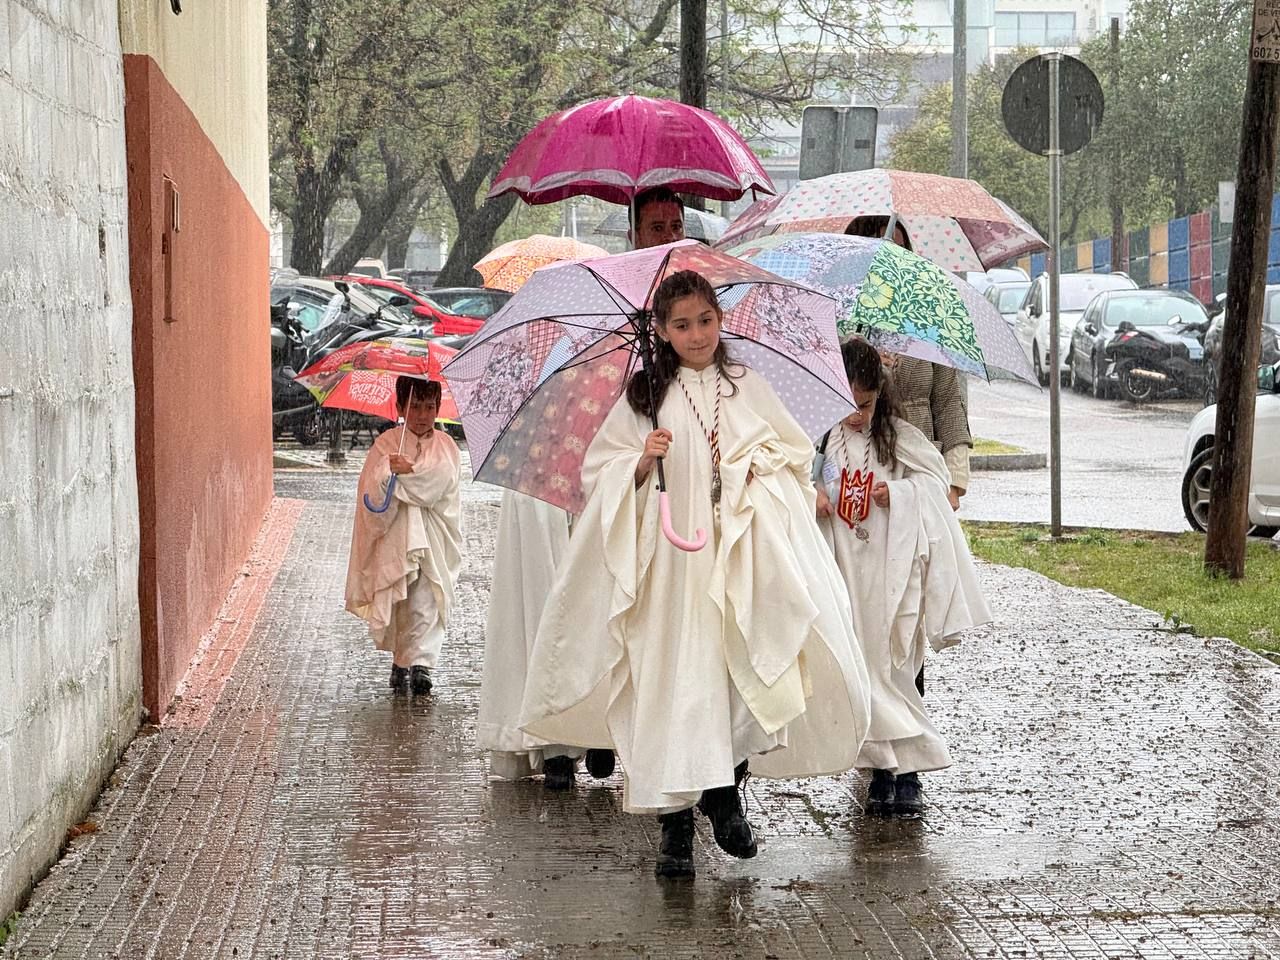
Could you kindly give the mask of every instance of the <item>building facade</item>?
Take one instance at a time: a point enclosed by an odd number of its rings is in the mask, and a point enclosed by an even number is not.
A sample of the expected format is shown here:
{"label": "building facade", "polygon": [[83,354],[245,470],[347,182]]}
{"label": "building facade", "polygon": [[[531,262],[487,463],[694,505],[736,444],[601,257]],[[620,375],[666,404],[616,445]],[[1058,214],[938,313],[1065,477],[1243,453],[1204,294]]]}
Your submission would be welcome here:
{"label": "building facade", "polygon": [[266,5],[256,0],[180,4],[167,0],[0,0],[0,313],[6,333],[0,340],[0,920],[7,916],[58,855],[70,826],[82,819],[144,718],[157,722],[244,561],[271,499],[267,284]]}

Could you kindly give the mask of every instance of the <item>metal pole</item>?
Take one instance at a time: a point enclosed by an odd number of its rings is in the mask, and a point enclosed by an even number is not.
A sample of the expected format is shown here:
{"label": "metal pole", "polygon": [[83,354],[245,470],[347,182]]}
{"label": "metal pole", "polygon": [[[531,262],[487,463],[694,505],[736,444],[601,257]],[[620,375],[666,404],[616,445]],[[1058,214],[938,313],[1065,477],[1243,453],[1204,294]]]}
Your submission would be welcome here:
{"label": "metal pole", "polygon": [[953,177],[967,178],[968,155],[967,104],[967,0],[953,0],[953,80],[951,117],[952,133],[950,172]]}
{"label": "metal pole", "polygon": [[[719,107],[722,115],[726,115],[728,102],[727,85],[729,64],[728,43],[728,0],[721,0],[720,9],[720,88]],[[720,202],[720,215],[726,219],[730,217],[730,201],[725,200]]]}
{"label": "metal pole", "polygon": [[1061,507],[1061,459],[1060,392],[1061,388],[1059,334],[1060,319],[1059,306],[1059,276],[1061,167],[1059,81],[1061,53],[1048,53],[1049,81],[1049,165],[1050,185],[1049,228],[1049,252],[1050,428],[1051,472],[1051,536],[1056,539],[1062,536]]}

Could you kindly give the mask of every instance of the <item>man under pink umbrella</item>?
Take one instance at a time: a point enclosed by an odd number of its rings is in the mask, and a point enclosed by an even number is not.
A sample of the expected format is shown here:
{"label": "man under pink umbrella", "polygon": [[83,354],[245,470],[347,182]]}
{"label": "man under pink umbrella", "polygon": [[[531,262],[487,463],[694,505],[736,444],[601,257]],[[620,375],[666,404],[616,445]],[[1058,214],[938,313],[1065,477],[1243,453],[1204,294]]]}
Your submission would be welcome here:
{"label": "man under pink umbrella", "polygon": [[685,239],[684,216],[684,206],[679,196],[667,187],[655,187],[638,193],[631,207],[632,228],[630,238],[634,249],[644,249]]}

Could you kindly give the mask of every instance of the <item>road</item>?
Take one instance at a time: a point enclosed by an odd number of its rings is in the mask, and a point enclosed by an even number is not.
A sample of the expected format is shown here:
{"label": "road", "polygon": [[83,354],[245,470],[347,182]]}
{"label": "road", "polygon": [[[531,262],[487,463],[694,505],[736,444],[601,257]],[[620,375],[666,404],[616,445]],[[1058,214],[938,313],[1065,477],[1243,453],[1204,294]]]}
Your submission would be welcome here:
{"label": "road", "polygon": [[[1178,400],[1138,406],[1125,402],[1100,400],[1063,389],[1061,413],[1063,471],[1062,514],[1064,525],[1175,531],[1190,529],[1182,513],[1180,494],[1183,446],[1187,426],[1200,408],[1199,402]],[[1049,452],[1049,391],[1006,381],[988,384],[970,380],[969,417],[973,436],[1003,441],[1040,454]],[[1045,470],[975,472],[961,514],[968,519],[1048,523],[1050,516],[1050,472]]]}

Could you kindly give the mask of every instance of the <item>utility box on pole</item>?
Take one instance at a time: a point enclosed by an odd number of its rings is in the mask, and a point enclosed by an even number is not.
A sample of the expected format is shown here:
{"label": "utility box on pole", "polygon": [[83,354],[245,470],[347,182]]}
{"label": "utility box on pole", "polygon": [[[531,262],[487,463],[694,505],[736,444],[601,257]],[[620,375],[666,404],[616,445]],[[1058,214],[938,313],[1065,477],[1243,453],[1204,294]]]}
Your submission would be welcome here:
{"label": "utility box on pole", "polygon": [[878,122],[878,108],[869,106],[833,105],[806,106],[802,114],[801,147],[799,165],[799,176],[802,181],[838,173],[869,169],[875,166],[876,139]]}

